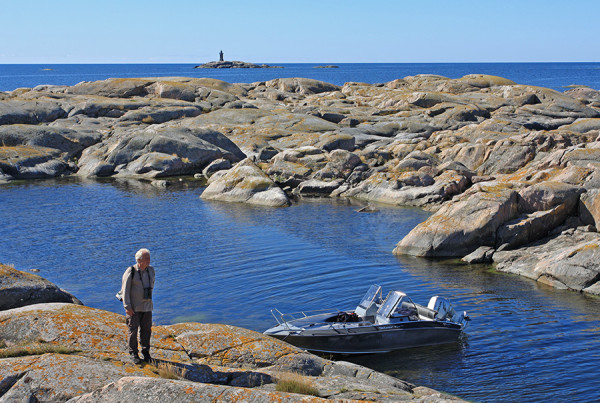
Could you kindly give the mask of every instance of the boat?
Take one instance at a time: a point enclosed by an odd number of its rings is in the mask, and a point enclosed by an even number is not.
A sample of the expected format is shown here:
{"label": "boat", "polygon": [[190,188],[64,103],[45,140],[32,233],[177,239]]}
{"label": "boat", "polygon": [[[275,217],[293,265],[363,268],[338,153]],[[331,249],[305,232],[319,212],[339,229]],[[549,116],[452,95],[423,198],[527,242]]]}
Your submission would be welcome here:
{"label": "boat", "polygon": [[276,309],[270,310],[278,324],[263,333],[314,353],[353,354],[386,353],[395,350],[457,342],[470,320],[466,312],[457,313],[446,298],[433,296],[426,307],[413,302],[409,296],[400,291],[390,291],[386,298],[382,300],[382,287],[375,284],[370,287],[358,305],[354,310],[317,311],[283,314]]}

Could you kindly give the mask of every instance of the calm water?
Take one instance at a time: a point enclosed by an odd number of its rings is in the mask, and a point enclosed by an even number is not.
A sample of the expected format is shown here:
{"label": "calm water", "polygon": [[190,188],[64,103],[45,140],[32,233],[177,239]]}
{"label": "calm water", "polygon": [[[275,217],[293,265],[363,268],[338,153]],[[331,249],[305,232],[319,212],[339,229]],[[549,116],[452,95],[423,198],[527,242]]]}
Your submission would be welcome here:
{"label": "calm water", "polygon": [[9,91],[21,87],[34,87],[41,84],[73,85],[79,82],[101,80],[113,77],[149,77],[168,76],[209,77],[231,82],[248,83],[286,77],[303,77],[316,79],[339,85],[349,82],[381,83],[411,75],[422,74],[437,74],[452,78],[458,78],[468,74],[489,74],[507,78],[518,83],[546,87],[562,91],[569,85],[584,85],[600,90],[600,63],[403,63],[339,64],[337,69],[321,69],[313,68],[319,64],[285,64],[269,63],[273,65],[281,65],[284,69],[194,69],[194,64],[76,64],[54,65],[0,65],[0,91]]}
{"label": "calm water", "polygon": [[121,313],[122,308],[113,295],[120,286],[121,273],[133,262],[133,254],[139,247],[149,247],[157,273],[155,322],[165,324],[183,321],[203,321],[238,325],[261,331],[275,323],[268,310],[275,307],[283,311],[303,309],[353,308],[371,283],[380,283],[385,290],[400,289],[409,293],[416,302],[427,303],[430,296],[437,294],[449,297],[459,309],[467,310],[473,319],[462,342],[442,347],[413,349],[385,355],[355,357],[351,360],[420,385],[425,385],[481,402],[596,401],[600,400],[600,338],[600,300],[547,288],[519,277],[496,273],[483,266],[478,268],[412,258],[397,259],[390,253],[396,242],[429,214],[416,209],[382,208],[377,213],[356,213],[357,206],[335,201],[306,201],[286,209],[274,209],[199,200],[202,188],[192,185],[162,190],[138,182],[116,181],[99,182],[64,179],[0,186],[0,262],[11,263],[21,270],[40,269],[40,274],[78,296],[86,305]]}

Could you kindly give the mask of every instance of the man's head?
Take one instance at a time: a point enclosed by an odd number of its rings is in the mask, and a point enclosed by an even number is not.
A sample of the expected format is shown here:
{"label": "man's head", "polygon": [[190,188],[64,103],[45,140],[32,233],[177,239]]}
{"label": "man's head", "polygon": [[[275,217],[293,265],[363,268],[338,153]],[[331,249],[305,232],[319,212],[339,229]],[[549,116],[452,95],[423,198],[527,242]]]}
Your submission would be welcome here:
{"label": "man's head", "polygon": [[142,248],[136,252],[135,256],[138,266],[141,270],[144,270],[149,266],[150,262],[150,252],[148,249]]}

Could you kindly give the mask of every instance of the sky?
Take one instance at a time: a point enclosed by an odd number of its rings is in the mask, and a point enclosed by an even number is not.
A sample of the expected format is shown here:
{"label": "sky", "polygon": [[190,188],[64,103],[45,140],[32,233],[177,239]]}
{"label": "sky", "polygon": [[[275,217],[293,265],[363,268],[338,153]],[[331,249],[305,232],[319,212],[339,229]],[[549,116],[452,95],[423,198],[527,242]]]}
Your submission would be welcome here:
{"label": "sky", "polygon": [[371,63],[503,62],[600,62],[600,0],[444,0],[360,0],[280,1],[252,0],[104,0],[100,1],[72,0],[0,0],[0,64],[23,63],[55,64],[66,63],[200,63],[217,60],[219,51],[223,50],[226,59],[258,63]]}

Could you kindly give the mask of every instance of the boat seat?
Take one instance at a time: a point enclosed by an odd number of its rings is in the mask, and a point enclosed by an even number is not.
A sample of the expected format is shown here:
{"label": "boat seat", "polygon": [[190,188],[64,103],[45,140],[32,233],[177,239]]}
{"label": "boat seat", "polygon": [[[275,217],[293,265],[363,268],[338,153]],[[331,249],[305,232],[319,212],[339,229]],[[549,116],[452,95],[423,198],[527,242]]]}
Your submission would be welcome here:
{"label": "boat seat", "polygon": [[423,306],[417,305],[417,311],[419,316],[430,320],[435,320],[435,315],[438,313],[435,311],[430,309]]}

